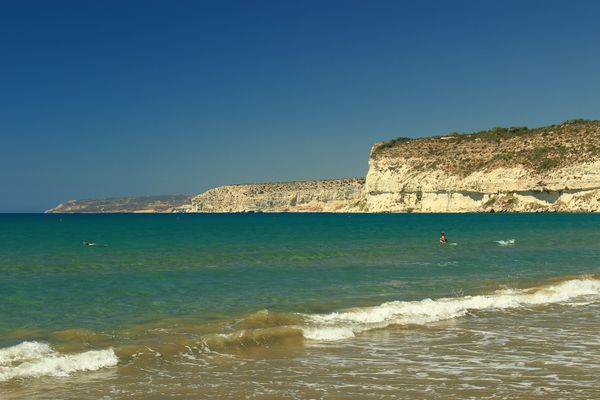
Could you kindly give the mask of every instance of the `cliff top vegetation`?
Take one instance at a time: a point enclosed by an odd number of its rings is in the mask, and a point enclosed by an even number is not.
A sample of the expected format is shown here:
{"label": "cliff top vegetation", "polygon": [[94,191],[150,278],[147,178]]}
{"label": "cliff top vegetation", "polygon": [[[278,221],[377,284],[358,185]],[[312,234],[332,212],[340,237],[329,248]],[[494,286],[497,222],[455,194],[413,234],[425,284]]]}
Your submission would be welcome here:
{"label": "cliff top vegetation", "polygon": [[520,127],[498,127],[482,131],[470,133],[453,132],[448,135],[414,139],[403,137],[379,143],[372,150],[371,157],[376,160],[383,158],[417,159],[414,167],[423,169],[436,168],[461,176],[465,176],[477,170],[484,170],[521,165],[536,172],[543,172],[569,165],[585,162],[600,160],[600,120],[572,119],[559,124],[536,128]]}

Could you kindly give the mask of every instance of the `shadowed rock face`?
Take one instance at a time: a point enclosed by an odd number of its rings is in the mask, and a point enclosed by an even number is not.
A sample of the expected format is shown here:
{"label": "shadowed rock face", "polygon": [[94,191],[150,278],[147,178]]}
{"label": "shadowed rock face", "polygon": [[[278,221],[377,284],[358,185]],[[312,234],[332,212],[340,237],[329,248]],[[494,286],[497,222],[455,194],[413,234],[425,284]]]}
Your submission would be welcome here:
{"label": "shadowed rock face", "polygon": [[511,129],[497,129],[473,134],[417,139],[402,139],[374,145],[371,153],[365,187],[365,208],[370,212],[420,212],[543,211],[600,211],[600,121],[587,121],[579,120],[537,129],[515,128]]}
{"label": "shadowed rock face", "polygon": [[360,212],[364,206],[363,195],[364,179],[358,178],[340,179],[275,183],[232,185],[223,186],[212,189],[193,198],[192,205],[187,211],[192,212]]}
{"label": "shadowed rock face", "polygon": [[48,213],[164,213],[173,212],[175,208],[181,207],[190,203],[193,196],[189,195],[170,195],[166,196],[136,196],[112,198],[81,200],[70,200],[46,211]]}

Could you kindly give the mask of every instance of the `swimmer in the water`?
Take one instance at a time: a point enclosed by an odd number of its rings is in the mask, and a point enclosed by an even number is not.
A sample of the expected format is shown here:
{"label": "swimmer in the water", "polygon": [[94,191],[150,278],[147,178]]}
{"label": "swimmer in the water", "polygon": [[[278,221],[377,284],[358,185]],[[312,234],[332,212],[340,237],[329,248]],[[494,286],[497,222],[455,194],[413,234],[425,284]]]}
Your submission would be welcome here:
{"label": "swimmer in the water", "polygon": [[448,241],[444,232],[441,232],[440,243],[441,244],[446,244]]}

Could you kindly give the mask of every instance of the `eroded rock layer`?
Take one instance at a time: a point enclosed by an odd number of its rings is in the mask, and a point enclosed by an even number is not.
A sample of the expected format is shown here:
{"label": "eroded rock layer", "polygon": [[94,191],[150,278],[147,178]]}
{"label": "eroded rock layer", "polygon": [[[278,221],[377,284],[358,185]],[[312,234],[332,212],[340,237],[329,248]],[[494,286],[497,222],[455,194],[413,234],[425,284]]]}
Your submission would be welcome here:
{"label": "eroded rock layer", "polygon": [[365,209],[369,212],[470,212],[493,211],[558,211],[575,212],[600,210],[600,121],[577,120],[542,128],[499,128],[471,134],[415,139],[401,139],[377,144],[372,148],[365,188]]}
{"label": "eroded rock layer", "polygon": [[181,211],[193,212],[356,212],[361,210],[362,201],[364,190],[364,179],[358,178],[350,178],[348,179],[339,179],[274,183],[227,185],[212,189],[193,198],[191,207]]}

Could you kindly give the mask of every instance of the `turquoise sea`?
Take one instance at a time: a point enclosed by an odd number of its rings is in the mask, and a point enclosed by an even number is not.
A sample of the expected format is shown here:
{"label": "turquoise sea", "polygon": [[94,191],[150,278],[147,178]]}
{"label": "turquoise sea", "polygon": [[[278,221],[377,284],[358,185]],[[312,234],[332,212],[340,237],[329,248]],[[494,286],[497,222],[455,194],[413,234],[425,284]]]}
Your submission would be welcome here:
{"label": "turquoise sea", "polygon": [[[600,214],[260,214],[0,215],[0,398],[5,399],[254,398],[268,399],[467,398],[600,398]],[[440,231],[445,231],[450,243],[439,245]]]}

